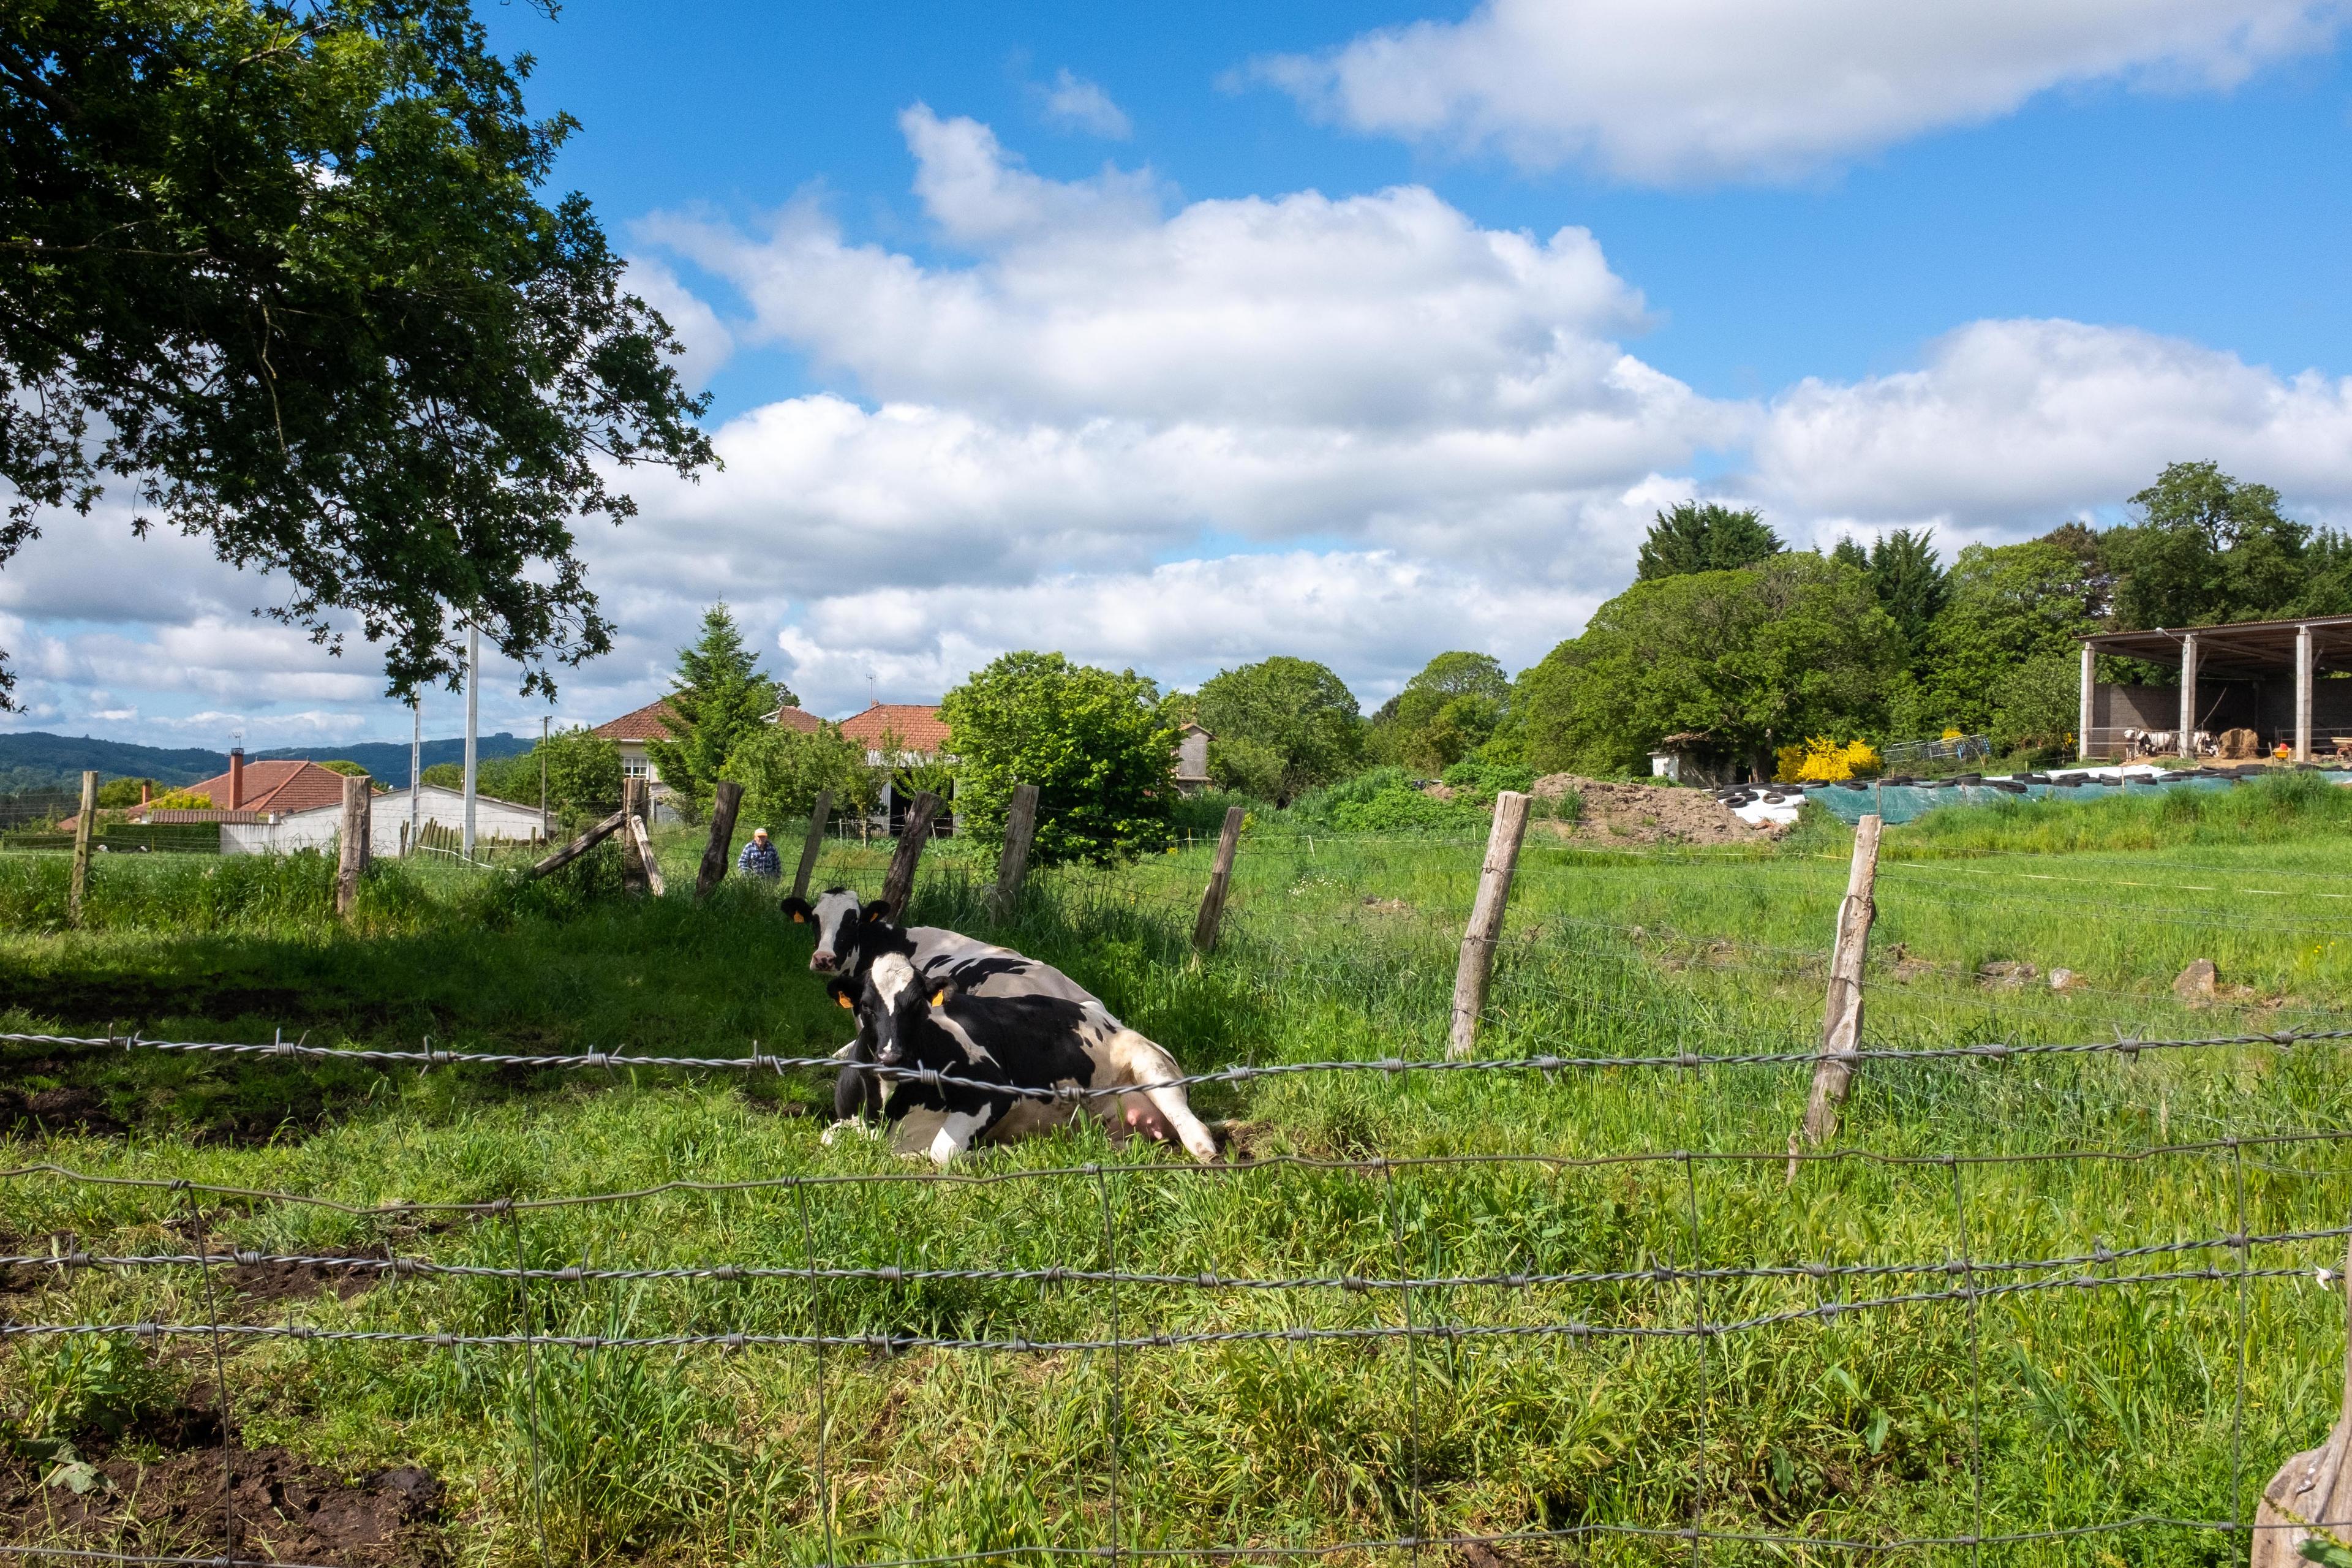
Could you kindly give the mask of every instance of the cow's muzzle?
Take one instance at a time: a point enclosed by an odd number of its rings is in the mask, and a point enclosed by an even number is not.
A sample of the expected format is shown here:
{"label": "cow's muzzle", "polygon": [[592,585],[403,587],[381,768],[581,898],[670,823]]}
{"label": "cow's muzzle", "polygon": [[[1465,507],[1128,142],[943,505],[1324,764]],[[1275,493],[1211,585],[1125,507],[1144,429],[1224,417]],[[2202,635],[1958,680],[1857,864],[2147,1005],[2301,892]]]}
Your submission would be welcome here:
{"label": "cow's muzzle", "polygon": [[835,972],[837,966],[835,954],[828,951],[820,949],[814,952],[809,963],[812,972],[819,973],[830,973]]}

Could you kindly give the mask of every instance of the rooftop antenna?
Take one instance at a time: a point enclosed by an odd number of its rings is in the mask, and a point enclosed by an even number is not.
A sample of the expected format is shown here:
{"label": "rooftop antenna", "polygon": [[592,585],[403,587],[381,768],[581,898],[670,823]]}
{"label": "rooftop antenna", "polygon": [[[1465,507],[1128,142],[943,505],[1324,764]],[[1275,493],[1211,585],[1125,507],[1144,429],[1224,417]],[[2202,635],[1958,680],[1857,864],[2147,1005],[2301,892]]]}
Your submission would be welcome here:
{"label": "rooftop antenna", "polygon": [[876,694],[876,678],[874,672],[868,671],[869,693],[869,707],[877,705],[877,701]]}

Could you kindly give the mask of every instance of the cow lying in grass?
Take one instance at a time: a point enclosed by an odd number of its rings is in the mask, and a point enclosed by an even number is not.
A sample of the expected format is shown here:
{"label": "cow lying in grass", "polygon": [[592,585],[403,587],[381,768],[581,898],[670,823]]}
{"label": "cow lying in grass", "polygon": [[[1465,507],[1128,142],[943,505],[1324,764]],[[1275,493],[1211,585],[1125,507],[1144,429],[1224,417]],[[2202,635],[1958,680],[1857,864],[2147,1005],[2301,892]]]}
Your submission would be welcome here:
{"label": "cow lying in grass", "polygon": [[[1099,1001],[1050,964],[940,928],[898,927],[881,905],[860,906],[854,894],[836,889],[793,912],[819,927],[812,967],[832,974],[828,990],[859,1016],[858,1037],[845,1051],[835,1110],[845,1119],[876,1115],[892,1131],[894,1147],[945,1163],[976,1142],[1005,1142],[1087,1115],[1162,1140],[1177,1141],[1202,1163],[1214,1159],[1215,1141],[1192,1111],[1183,1089],[1168,1085],[1181,1070],[1164,1048],[1120,1023]],[[866,1061],[890,1068],[938,1071],[961,1083],[920,1082],[862,1070]],[[1043,1099],[1016,1091],[1070,1088],[1109,1090],[1135,1088],[1075,1100]]]}

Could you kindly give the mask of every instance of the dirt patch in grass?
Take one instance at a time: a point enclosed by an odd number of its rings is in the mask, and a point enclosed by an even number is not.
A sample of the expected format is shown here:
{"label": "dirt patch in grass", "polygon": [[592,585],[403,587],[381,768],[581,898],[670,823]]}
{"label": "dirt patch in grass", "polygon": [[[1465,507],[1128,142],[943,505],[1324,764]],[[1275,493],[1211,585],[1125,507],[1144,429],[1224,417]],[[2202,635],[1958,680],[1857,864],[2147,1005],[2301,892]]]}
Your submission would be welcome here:
{"label": "dirt patch in grass", "polygon": [[373,1269],[333,1268],[322,1265],[264,1260],[233,1265],[220,1277],[226,1288],[250,1302],[269,1303],[310,1300],[330,1292],[339,1300],[348,1300],[370,1289],[380,1276]]}
{"label": "dirt patch in grass", "polygon": [[[435,1477],[417,1468],[398,1468],[349,1479],[277,1447],[229,1449],[226,1460],[217,1447],[193,1447],[152,1460],[92,1456],[85,1468],[12,1459],[0,1467],[0,1536],[17,1543],[194,1556],[217,1554],[356,1568],[442,1568],[453,1559],[440,1525],[443,1489]],[[184,1434],[155,1432],[148,1439]]]}
{"label": "dirt patch in grass", "polygon": [[[109,1110],[104,1095],[87,1085],[64,1084],[35,1089],[0,1085],[0,1133],[20,1136],[39,1137],[57,1132],[79,1132],[90,1135],[117,1136],[125,1129]],[[32,1063],[25,1076],[41,1076],[37,1069],[50,1064]]]}
{"label": "dirt patch in grass", "polygon": [[1575,823],[1538,823],[1562,837],[1586,841],[1648,844],[1672,842],[1707,845],[1767,843],[1774,835],[1746,823],[1707,792],[1696,789],[1594,780],[1560,773],[1536,780],[1533,794],[1555,798],[1571,790],[1580,797],[1583,808]]}

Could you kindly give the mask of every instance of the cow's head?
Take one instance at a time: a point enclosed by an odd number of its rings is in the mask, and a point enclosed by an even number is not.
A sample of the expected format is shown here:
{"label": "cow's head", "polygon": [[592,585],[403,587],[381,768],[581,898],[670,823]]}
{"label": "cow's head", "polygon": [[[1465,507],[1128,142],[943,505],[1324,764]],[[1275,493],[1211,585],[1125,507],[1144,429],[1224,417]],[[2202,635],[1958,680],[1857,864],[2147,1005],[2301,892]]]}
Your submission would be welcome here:
{"label": "cow's head", "polygon": [[924,982],[907,955],[888,952],[875,960],[860,982],[836,976],[827,986],[842,1005],[857,1008],[862,1026],[872,1041],[875,1060],[882,1066],[896,1066],[919,1054],[922,1033],[932,1026],[932,1010],[946,1005],[953,983]]}
{"label": "cow's head", "polygon": [[808,923],[815,926],[815,942],[809,965],[816,973],[835,973],[848,966],[858,950],[870,924],[887,924],[889,908],[879,901],[863,905],[853,889],[836,887],[826,890],[813,903],[794,896],[782,900],[782,910],[797,923]]}

